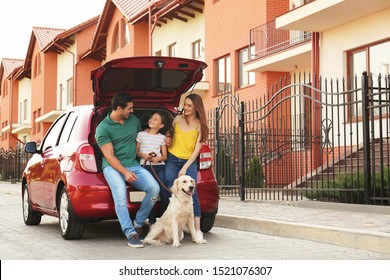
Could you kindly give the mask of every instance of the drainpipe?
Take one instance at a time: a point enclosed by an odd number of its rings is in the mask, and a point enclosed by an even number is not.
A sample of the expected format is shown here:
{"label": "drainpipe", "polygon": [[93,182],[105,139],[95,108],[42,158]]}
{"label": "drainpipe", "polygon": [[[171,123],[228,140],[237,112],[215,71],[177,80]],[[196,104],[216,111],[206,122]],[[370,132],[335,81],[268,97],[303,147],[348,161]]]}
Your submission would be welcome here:
{"label": "drainpipe", "polygon": [[[321,95],[313,90],[312,95],[318,102],[313,101],[313,107],[314,109],[312,115],[313,122],[312,126],[313,132],[313,136],[315,137],[315,141],[313,147],[313,153],[312,155],[313,159],[312,163],[314,168],[316,168],[322,165],[321,140],[321,105],[318,101],[321,101]],[[313,88],[320,89],[319,68],[320,60],[319,47],[320,33],[316,32],[312,32],[312,51],[311,55],[312,75],[311,79],[313,84]]]}
{"label": "drainpipe", "polygon": [[75,54],[67,49],[56,43],[52,43],[56,46],[62,50],[71,54],[72,55],[73,67],[73,72],[72,77],[73,75],[72,83],[73,91],[72,96],[73,94],[73,106],[76,106],[76,69]]}
{"label": "drainpipe", "polygon": [[[9,133],[10,137],[13,137],[12,128],[12,121],[13,123],[12,116],[12,112],[11,107],[12,109],[13,91],[13,86],[14,76],[14,72],[11,73],[10,84],[9,101],[9,118],[10,122]],[[8,143],[8,146],[10,146],[10,143]]]}
{"label": "drainpipe", "polygon": [[149,56],[151,56],[153,55],[152,52],[153,49],[152,36],[156,23],[157,19],[152,26],[152,10],[150,6],[149,9],[149,29]]}

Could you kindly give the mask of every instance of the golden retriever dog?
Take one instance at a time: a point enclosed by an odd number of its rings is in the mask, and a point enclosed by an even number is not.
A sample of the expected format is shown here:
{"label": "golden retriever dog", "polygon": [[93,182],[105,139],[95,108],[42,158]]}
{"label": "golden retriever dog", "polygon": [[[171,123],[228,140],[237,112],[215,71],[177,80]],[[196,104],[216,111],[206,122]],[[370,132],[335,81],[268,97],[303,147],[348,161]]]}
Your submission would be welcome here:
{"label": "golden retriever dog", "polygon": [[188,230],[192,236],[192,240],[196,243],[201,244],[207,243],[205,239],[198,240],[194,224],[193,201],[192,195],[195,189],[195,181],[190,176],[184,175],[176,179],[171,189],[172,190],[172,194],[169,205],[164,213],[151,228],[149,233],[144,240],[144,244],[159,245],[171,243],[175,247],[181,247],[180,241],[183,239],[182,233],[184,229]]}

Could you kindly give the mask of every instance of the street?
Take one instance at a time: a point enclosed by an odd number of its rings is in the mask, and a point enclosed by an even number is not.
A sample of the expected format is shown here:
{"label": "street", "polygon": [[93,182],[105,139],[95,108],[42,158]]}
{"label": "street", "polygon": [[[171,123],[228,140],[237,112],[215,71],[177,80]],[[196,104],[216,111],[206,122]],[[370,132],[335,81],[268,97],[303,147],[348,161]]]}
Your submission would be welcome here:
{"label": "street", "polygon": [[205,260],[209,259],[240,260],[250,259],[265,260],[369,260],[390,259],[389,255],[373,252],[296,239],[284,238],[280,237],[216,227],[206,234],[207,244],[198,244],[192,243],[190,235],[186,234],[180,248],[175,248],[169,245],[165,245],[161,247],[147,246],[141,249],[130,248],[121,232],[119,224],[116,220],[87,224],[83,238],[79,240],[69,241],[63,239],[60,234],[58,220],[52,217],[44,216],[39,226],[26,226],[23,221],[20,196],[0,193],[0,259],[5,260],[125,260],[133,259],[140,260],[158,259],[163,260]]}

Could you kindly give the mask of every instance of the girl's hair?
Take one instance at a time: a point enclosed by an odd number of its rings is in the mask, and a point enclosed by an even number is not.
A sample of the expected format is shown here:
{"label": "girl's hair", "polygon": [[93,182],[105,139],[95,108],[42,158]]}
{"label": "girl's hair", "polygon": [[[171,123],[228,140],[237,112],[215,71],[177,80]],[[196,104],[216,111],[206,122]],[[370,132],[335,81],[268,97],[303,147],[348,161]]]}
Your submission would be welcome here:
{"label": "girl's hair", "polygon": [[207,141],[208,139],[209,129],[203,102],[202,97],[197,94],[190,94],[184,99],[190,99],[195,107],[196,113],[196,115],[199,120],[201,128],[201,138],[200,140],[202,143]]}
{"label": "girl's hair", "polygon": [[162,124],[164,125],[158,132],[164,135],[167,135],[168,132],[172,138],[173,134],[173,127],[172,129],[173,116],[170,114],[165,112],[159,111],[155,112],[151,115],[152,117],[154,114],[158,114],[160,116]]}

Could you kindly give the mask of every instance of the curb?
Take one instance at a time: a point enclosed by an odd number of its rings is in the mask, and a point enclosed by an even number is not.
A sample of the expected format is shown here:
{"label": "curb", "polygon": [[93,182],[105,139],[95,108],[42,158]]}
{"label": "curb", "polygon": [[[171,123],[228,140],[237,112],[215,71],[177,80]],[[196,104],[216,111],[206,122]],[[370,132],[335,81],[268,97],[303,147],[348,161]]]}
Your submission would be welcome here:
{"label": "curb", "polygon": [[214,226],[259,233],[283,237],[312,241],[357,249],[374,251],[381,253],[390,253],[390,234],[366,231],[347,230],[342,228],[322,226],[318,226],[300,223],[295,223],[255,218],[250,218],[223,214],[225,215],[217,215]]}

